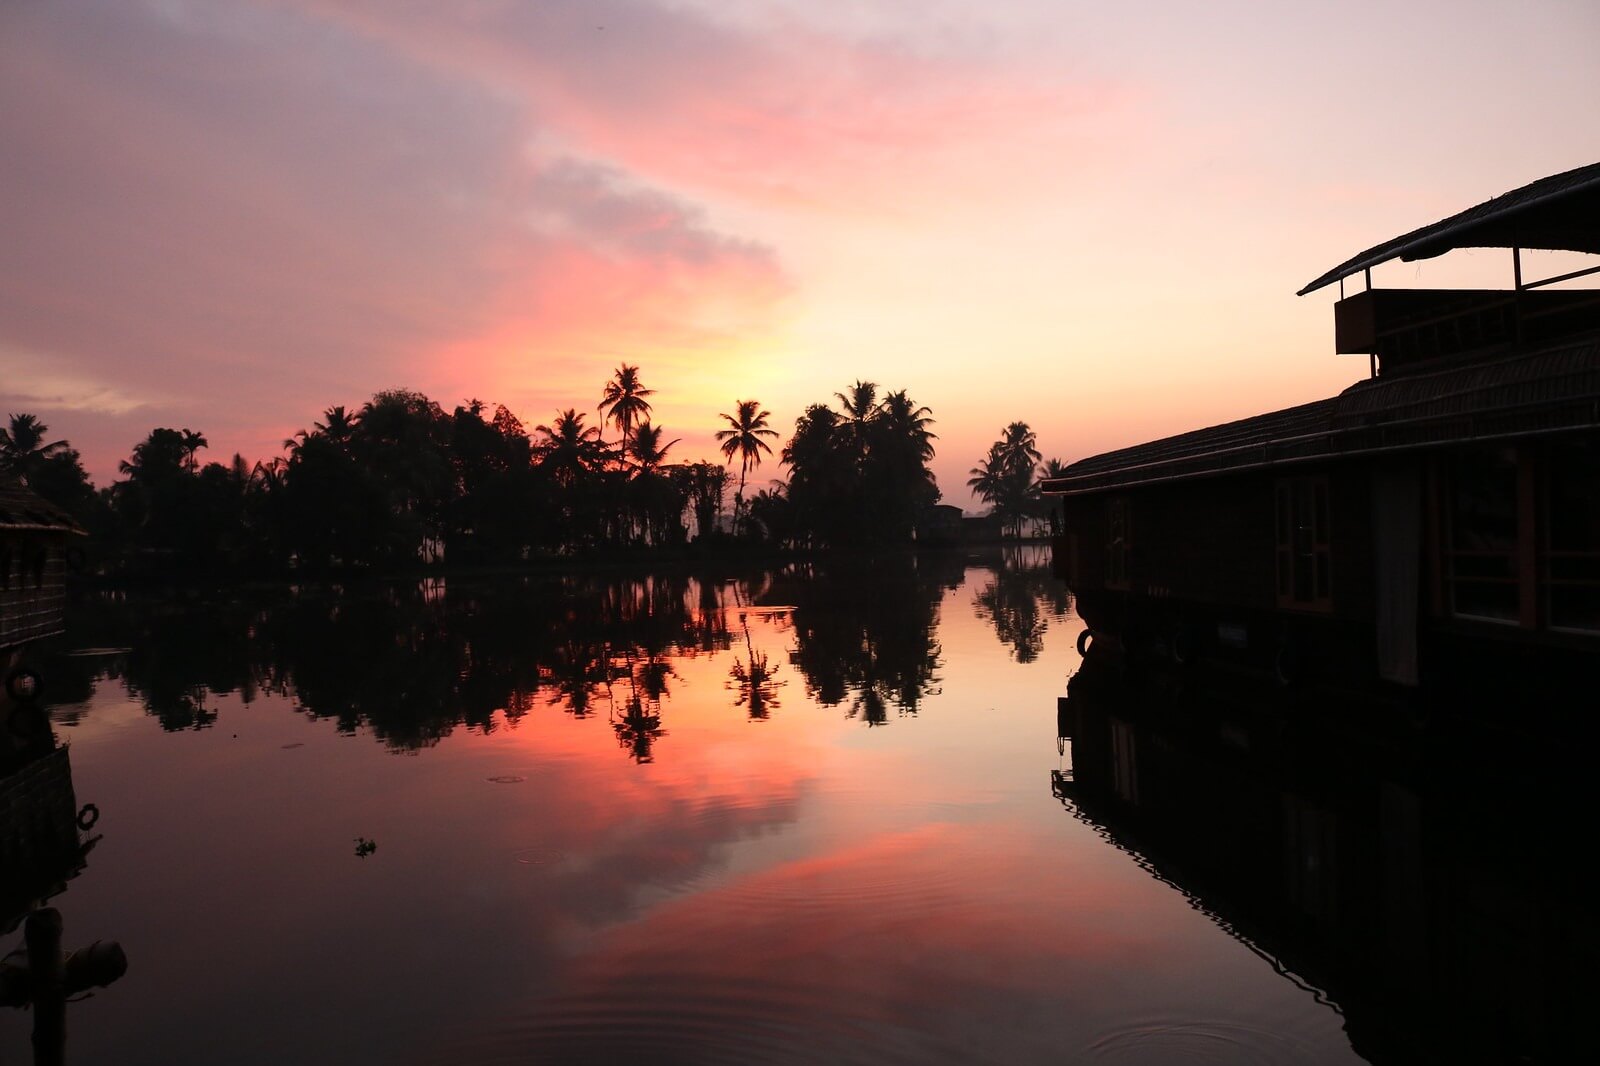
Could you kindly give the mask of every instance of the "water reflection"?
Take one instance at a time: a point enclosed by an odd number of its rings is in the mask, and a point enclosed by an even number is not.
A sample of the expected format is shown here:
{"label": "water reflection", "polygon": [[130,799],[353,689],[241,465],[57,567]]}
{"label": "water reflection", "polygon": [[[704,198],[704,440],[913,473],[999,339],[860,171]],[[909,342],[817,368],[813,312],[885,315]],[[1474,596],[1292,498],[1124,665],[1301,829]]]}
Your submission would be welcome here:
{"label": "water reflection", "polygon": [[48,721],[30,698],[15,703],[0,695],[0,816],[0,936],[24,928],[22,942],[0,954],[0,1006],[31,1010],[33,1058],[37,1066],[55,1066],[65,1061],[67,1005],[74,997],[118,981],[126,971],[127,961],[119,944],[97,942],[74,950],[64,939],[62,914],[46,903],[67,890],[68,883],[84,871],[89,853],[100,838],[91,834],[100,814],[94,805],[77,806],[68,750],[58,744]]}
{"label": "water reflection", "polygon": [[1004,549],[992,576],[973,598],[976,614],[993,625],[997,638],[1007,647],[1016,663],[1035,662],[1044,648],[1044,638],[1051,619],[1064,620],[1070,606],[1070,596],[1064,584],[1051,573],[1049,551],[1042,546],[1029,545]]}
{"label": "water reflection", "polygon": [[305,588],[274,597],[235,597],[203,606],[176,600],[133,607],[111,598],[86,602],[74,614],[74,643],[127,649],[114,657],[62,656],[50,666],[61,720],[69,724],[87,702],[97,680],[120,680],[167,731],[198,730],[217,726],[221,696],[235,695],[247,706],[264,693],[287,697],[308,717],[330,720],[345,734],[364,729],[398,752],[429,748],[460,727],[483,732],[516,725],[537,706],[555,707],[577,718],[605,715],[630,760],[649,763],[670,715],[676,661],[733,652],[727,674],[732,706],[756,721],[777,711],[785,683],[782,656],[752,638],[752,625],[786,638],[786,655],[813,700],[873,727],[918,712],[925,698],[939,692],[938,604],[945,588],[961,579],[961,563],[906,556],[822,577],[811,564],[723,579],[681,575],[628,578],[573,577],[498,583],[428,581],[367,589]]}
{"label": "water reflection", "polygon": [[815,580],[809,568],[784,575],[773,593],[793,603],[795,645],[790,658],[804,678],[807,696],[823,706],[845,706],[847,715],[872,727],[889,723],[891,709],[900,716],[917,714],[925,697],[938,694],[942,651],[936,637],[939,604],[945,587],[959,582],[965,566],[961,560],[925,557],[883,560],[845,568],[828,581]]}
{"label": "water reflection", "polygon": [[1349,696],[1317,698],[1203,686],[1193,678],[1121,676],[1091,655],[1058,708],[1063,764],[1051,777],[1055,793],[1070,810],[1290,979],[1322,994],[1342,1012],[1353,1047],[1370,1061],[1556,1061],[1592,1036],[1591,1009],[1600,988],[1600,910],[1587,879],[1573,873],[1589,835],[1587,769],[1574,759],[1566,741],[1508,729],[1503,707],[1480,729],[1467,707],[1453,707],[1447,728],[1424,732],[1396,706],[1355,704]]}

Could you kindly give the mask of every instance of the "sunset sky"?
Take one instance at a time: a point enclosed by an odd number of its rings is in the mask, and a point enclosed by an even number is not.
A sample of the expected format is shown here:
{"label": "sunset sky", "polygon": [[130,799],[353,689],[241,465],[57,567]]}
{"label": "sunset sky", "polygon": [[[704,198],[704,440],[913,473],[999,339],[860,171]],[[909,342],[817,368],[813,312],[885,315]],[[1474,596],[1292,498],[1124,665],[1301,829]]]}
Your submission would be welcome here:
{"label": "sunset sky", "polygon": [[[718,413],[756,397],[786,439],[799,412],[860,378],[907,390],[937,418],[937,474],[948,501],[971,507],[966,475],[1007,421],[1029,421],[1045,454],[1065,459],[1328,395],[1366,373],[1365,360],[1334,357],[1329,292],[1295,298],[1299,286],[1360,249],[1536,178],[1600,159],[1600,6],[1592,2],[1349,4],[898,0],[528,0],[5,0],[0,26],[0,414],[33,411],[77,446],[100,484],[152,426],[192,427],[210,438],[209,459],[266,458],[330,404],[357,406],[379,388],[420,388],[448,408],[470,397],[506,404],[532,427],[568,405],[593,413],[601,385],[620,361],[639,364],[678,460],[710,456]],[[1380,282],[1445,281],[1448,263],[1392,264]]]}

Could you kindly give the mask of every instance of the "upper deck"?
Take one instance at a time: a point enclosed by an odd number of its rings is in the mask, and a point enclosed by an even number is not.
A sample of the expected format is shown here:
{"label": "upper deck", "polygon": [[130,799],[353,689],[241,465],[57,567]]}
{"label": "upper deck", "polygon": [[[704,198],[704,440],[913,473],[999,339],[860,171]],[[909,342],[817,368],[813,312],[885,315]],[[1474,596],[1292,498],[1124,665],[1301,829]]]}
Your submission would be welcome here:
{"label": "upper deck", "polygon": [[[1522,251],[1531,249],[1600,254],[1600,162],[1545,178],[1366,250],[1299,289],[1301,295],[1338,283],[1341,297],[1335,305],[1335,349],[1342,354],[1369,354],[1372,378],[1328,399],[1086,458],[1042,486],[1048,494],[1075,495],[1339,456],[1571,429],[1600,428],[1600,289],[1555,287],[1600,273],[1600,264],[1534,280],[1523,277]],[[1512,286],[1507,289],[1384,289],[1372,287],[1372,268],[1393,260],[1417,261],[1461,248],[1508,248]],[[1346,280],[1360,274],[1363,290],[1345,296]]]}

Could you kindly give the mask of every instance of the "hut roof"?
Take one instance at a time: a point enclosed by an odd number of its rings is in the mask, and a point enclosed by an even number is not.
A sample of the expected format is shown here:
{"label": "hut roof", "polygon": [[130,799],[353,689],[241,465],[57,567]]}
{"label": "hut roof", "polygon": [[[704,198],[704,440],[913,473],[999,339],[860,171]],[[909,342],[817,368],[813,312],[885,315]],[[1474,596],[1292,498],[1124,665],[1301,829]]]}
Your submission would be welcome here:
{"label": "hut roof", "polygon": [[1069,466],[1062,477],[1044,482],[1045,493],[1075,495],[1328,459],[1567,430],[1600,428],[1600,339],[1590,336],[1510,358],[1400,377],[1363,380],[1331,398],[1090,457]]}
{"label": "hut roof", "polygon": [[1410,261],[1434,257],[1454,249],[1468,247],[1515,247],[1600,253],[1600,162],[1540,179],[1437,222],[1375,246],[1342,263],[1299,290],[1299,296],[1395,258]]}
{"label": "hut roof", "polygon": [[70,515],[14,480],[0,478],[0,531],[7,530],[31,531],[48,530],[76,533],[84,532]]}

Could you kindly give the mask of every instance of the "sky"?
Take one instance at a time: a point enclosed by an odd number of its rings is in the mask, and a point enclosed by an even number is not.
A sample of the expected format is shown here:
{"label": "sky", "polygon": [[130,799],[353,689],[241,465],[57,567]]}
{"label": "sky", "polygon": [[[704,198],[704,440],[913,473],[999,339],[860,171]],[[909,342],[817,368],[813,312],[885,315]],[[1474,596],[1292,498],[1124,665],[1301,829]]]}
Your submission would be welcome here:
{"label": "sky", "polygon": [[[420,388],[448,409],[470,398],[505,404],[531,427],[572,406],[590,415],[617,364],[638,364],[676,461],[712,457],[719,414],[756,398],[786,440],[799,413],[860,379],[907,391],[936,418],[936,474],[947,501],[973,508],[966,477],[1007,422],[1027,421],[1046,457],[1074,458],[1329,395],[1367,374],[1365,359],[1334,356],[1330,291],[1295,297],[1302,284],[1361,249],[1545,175],[1600,160],[1600,4],[1571,2],[1077,3],[1070,0],[677,0],[4,0],[0,23],[0,414],[33,412],[78,448],[97,483],[156,425],[204,432],[210,459],[268,459],[331,404],[357,407],[379,389]],[[1380,269],[1378,284],[1436,284],[1501,270],[1501,252]],[[751,480],[783,475],[775,456]]]}

